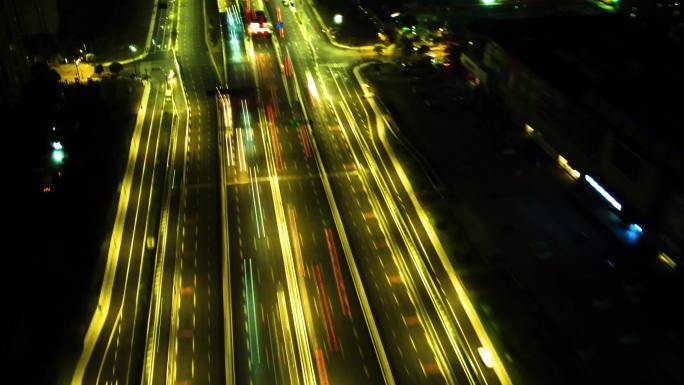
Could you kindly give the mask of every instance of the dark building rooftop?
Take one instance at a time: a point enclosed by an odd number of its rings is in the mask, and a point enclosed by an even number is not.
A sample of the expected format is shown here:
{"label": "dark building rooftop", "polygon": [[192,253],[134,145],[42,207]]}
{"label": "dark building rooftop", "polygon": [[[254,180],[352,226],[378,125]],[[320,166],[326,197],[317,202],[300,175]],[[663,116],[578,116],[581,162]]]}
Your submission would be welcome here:
{"label": "dark building rooftop", "polygon": [[510,54],[524,63],[552,86],[568,94],[572,100],[580,101],[588,89],[597,94],[631,118],[640,127],[658,135],[678,148],[684,148],[682,94],[684,87],[684,62],[681,47],[670,45],[666,39],[655,35],[642,25],[618,15],[580,15],[526,19],[482,20],[471,23],[469,30],[492,39]]}

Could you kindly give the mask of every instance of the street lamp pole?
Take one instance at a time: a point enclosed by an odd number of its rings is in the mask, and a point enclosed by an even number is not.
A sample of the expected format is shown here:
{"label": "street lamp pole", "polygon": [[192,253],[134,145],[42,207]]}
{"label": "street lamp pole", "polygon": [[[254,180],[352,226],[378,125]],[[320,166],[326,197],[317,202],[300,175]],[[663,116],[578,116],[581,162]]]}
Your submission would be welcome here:
{"label": "street lamp pole", "polygon": [[[138,74],[138,61],[136,60],[134,60],[134,71],[136,77]],[[136,53],[137,52],[137,48],[135,45],[131,44],[130,46],[129,44],[129,49],[132,53]]]}
{"label": "street lamp pole", "polygon": [[78,65],[79,64],[81,59],[79,58],[75,61],[77,80],[80,84],[80,74],[79,70]]}

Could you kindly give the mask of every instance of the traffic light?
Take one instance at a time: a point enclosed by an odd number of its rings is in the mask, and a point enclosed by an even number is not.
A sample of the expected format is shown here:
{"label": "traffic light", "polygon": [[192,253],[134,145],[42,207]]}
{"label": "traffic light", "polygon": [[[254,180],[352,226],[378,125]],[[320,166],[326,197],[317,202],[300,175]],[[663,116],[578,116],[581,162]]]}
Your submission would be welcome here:
{"label": "traffic light", "polygon": [[52,151],[51,158],[54,164],[56,165],[60,165],[63,163],[66,156],[62,144],[59,142],[52,142],[51,147],[52,145]]}

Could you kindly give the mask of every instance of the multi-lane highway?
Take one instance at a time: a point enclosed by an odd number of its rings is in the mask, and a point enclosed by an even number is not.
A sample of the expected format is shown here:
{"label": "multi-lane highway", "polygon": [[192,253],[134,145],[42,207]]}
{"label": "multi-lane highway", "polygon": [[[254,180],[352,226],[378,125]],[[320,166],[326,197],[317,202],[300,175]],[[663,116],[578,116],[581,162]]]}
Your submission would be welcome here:
{"label": "multi-lane highway", "polygon": [[75,367],[71,383],[127,383],[139,377],[140,373],[148,310],[147,303],[150,286],[149,273],[152,269],[155,254],[161,197],[165,180],[166,165],[171,131],[178,122],[178,113],[172,99],[167,96],[167,75],[157,66],[162,57],[157,55],[154,59],[155,70],[144,84],[145,88],[132,139],[127,166],[120,187],[115,223],[110,240],[102,286],[96,308],[84,338],[83,349]]}
{"label": "multi-lane highway", "polygon": [[[243,27],[234,25],[234,19],[226,24],[234,27],[228,35],[238,40],[229,46],[229,101],[231,108],[231,122],[225,135],[228,220],[234,310],[233,315],[235,350],[248,353],[235,355],[236,383],[302,384],[324,383],[383,383],[383,377],[345,259],[344,248],[325,192],[302,106],[296,95],[300,90],[284,81],[273,41],[268,37],[246,38]],[[245,75],[249,70],[255,76]]]}
{"label": "multi-lane highway", "polygon": [[[352,67],[354,63],[368,54],[368,49],[341,51],[322,38],[313,20],[316,13],[306,3],[300,8],[284,7],[276,3],[268,3],[271,17],[284,24],[284,33],[274,33],[274,53],[283,65],[278,75],[291,90],[285,97],[295,95],[301,99],[311,127],[310,147],[322,157],[324,166],[319,165],[319,173],[323,171],[322,179],[328,179],[334,193],[327,199],[339,207],[345,229],[348,234],[354,260],[358,263],[392,366],[398,383],[505,383],[509,380],[442,247],[391,145],[401,144],[391,123],[375,102],[371,90]],[[301,191],[310,199],[314,192]],[[276,77],[271,84],[281,82]]]}
{"label": "multi-lane highway", "polygon": [[[134,383],[142,377],[143,384],[338,384],[342,383],[429,384],[496,384],[510,381],[445,253],[396,153],[406,156],[401,137],[361,76],[359,63],[373,55],[372,48],[342,49],[323,37],[315,10],[303,2],[297,8],[269,1],[250,0],[227,4],[223,29],[227,85],[221,85],[206,45],[204,1],[182,0],[157,24],[152,68],[163,67],[148,83],[132,143],[99,306],[90,328],[73,383]],[[279,28],[270,36],[248,36],[244,23],[248,9],[263,10],[266,18]]]}
{"label": "multi-lane highway", "polygon": [[219,205],[217,123],[214,99],[206,91],[215,89],[220,82],[208,55],[205,43],[203,2],[199,0],[183,0],[180,4],[178,19],[177,57],[184,87],[188,118],[181,146],[185,152],[183,161],[177,162],[177,191],[179,195],[178,211],[170,210],[170,215],[177,215],[177,242],[171,246],[167,257],[174,257],[173,269],[167,270],[171,284],[160,288],[162,293],[168,293],[168,305],[159,320],[170,320],[168,327],[161,328],[159,347],[155,354],[164,356],[150,372],[153,377],[149,383],[168,384],[184,383],[219,384],[225,383],[224,358],[224,327],[222,290],[222,270]]}
{"label": "multi-lane highway", "polygon": [[[83,351],[74,371],[72,384],[113,384],[138,383],[142,377],[144,383],[171,383],[196,380],[202,383],[224,383],[223,328],[218,203],[218,169],[213,100],[205,92],[219,84],[207,55],[203,30],[202,1],[186,0],[181,4],[171,1],[158,11],[147,57],[136,69],[149,75],[131,144],[129,160],[124,178],[99,302],[85,338]],[[177,74],[181,71],[177,62],[182,64],[183,84]]]}

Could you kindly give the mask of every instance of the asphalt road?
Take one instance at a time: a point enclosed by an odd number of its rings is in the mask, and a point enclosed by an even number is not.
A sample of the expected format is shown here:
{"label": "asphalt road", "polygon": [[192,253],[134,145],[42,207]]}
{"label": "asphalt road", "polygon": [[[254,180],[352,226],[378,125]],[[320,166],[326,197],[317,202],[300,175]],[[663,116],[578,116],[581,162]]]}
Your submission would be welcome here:
{"label": "asphalt road", "polygon": [[[236,383],[382,383],[382,377],[344,257],[341,244],[320,178],[304,116],[294,96],[294,89],[282,81],[276,52],[270,39],[263,37],[245,40],[241,30],[235,34],[241,43],[229,45],[229,85],[232,110],[233,134],[227,136],[227,195],[229,210],[228,220],[233,295]],[[243,71],[253,71],[252,87],[240,80],[230,83],[231,79],[251,79]]]}
{"label": "asphalt road", "polygon": [[183,0],[180,4],[177,51],[187,102],[189,116],[184,146],[186,153],[183,172],[180,178],[179,233],[175,246],[169,339],[168,344],[162,346],[161,352],[166,352],[166,383],[220,384],[225,383],[224,361],[221,263],[220,242],[217,124],[214,98],[207,95],[207,90],[215,89],[219,82],[205,45],[202,0]]}
{"label": "asphalt road", "polygon": [[[203,6],[200,0],[182,0],[179,7],[177,52],[183,83],[172,87],[173,98],[166,98],[164,73],[153,75],[144,117],[130,154],[136,159],[123,184],[126,193],[119,210],[122,218],[114,231],[116,273],[105,277],[104,303],[109,311],[100,313],[102,331],[92,341],[92,350],[83,371],[85,383],[137,383],[136,370],[143,369],[143,383],[191,383],[234,383],[303,384],[321,383],[484,384],[506,383],[506,377],[488,367],[476,349],[491,346],[470,304],[394,151],[407,148],[352,67],[372,55],[372,48],[341,50],[322,37],[310,9],[298,9],[266,1],[267,16],[279,18],[286,26],[273,37],[246,38],[237,14],[227,33],[229,95],[207,95],[220,83],[205,44]],[[159,243],[151,247],[146,242],[160,218]],[[220,240],[227,235],[227,260],[223,260]],[[171,134],[171,154],[164,150]],[[158,30],[156,36],[171,36]]]}
{"label": "asphalt road", "polygon": [[[140,122],[133,139],[136,150],[130,152],[134,162],[129,161],[129,170],[122,184],[124,192],[119,208],[121,219],[115,227],[111,242],[117,246],[110,249],[113,254],[108,268],[111,273],[105,280],[96,316],[102,319],[99,334],[90,334],[96,338],[86,339],[86,346],[92,346],[92,353],[82,366],[83,383],[102,383],[114,381],[125,382],[135,364],[136,352],[132,350],[140,337],[140,322],[144,323],[146,310],[141,304],[141,293],[145,293],[146,281],[145,272],[149,272],[149,260],[154,253],[147,245],[147,237],[156,238],[156,227],[159,198],[163,181],[164,163],[172,117],[171,106],[165,103],[164,84],[152,80],[148,97],[141,109],[147,109],[144,119]],[[107,313],[102,312],[103,308],[109,308]]]}
{"label": "asphalt road", "polygon": [[[76,366],[72,380],[74,384],[126,383],[138,381],[142,368],[148,316],[149,294],[152,282],[151,273],[154,267],[162,197],[166,180],[166,163],[172,128],[177,122],[177,112],[171,99],[166,94],[166,74],[162,68],[168,68],[169,52],[160,51],[150,56],[146,62],[131,67],[137,71],[146,68],[149,75],[132,142],[126,173],[122,182],[116,221],[111,237],[107,264],[98,306],[85,337],[83,351]],[[168,48],[170,36],[159,32],[169,26],[165,11],[160,11],[155,26],[155,33]]]}
{"label": "asphalt road", "polygon": [[[208,56],[204,40],[202,2],[187,0],[179,4],[168,2],[170,9],[159,10],[153,35],[154,42],[146,61],[131,66],[136,72],[149,75],[149,98],[144,98],[140,121],[131,146],[131,161],[124,181],[118,219],[112,238],[113,245],[99,306],[86,339],[86,346],[75,372],[73,383],[137,383],[142,378],[144,383],[225,383],[223,348],[223,328],[218,203],[218,168],[216,118],[213,98],[205,93],[219,84]],[[174,45],[173,28],[178,28],[177,45],[179,69],[170,50]],[[171,68],[183,74],[183,85],[177,77],[169,81],[168,72]]]}
{"label": "asphalt road", "polygon": [[423,210],[395,152],[410,153],[373,99],[372,90],[362,84],[350,68],[367,57],[370,49],[342,50],[333,46],[319,34],[314,15],[305,3],[306,12],[269,2],[271,15],[280,14],[285,26],[284,36],[276,39],[282,55],[290,58],[296,82],[289,81],[293,89],[298,86],[305,94],[305,103],[313,128],[313,142],[317,142],[350,240],[355,259],[359,265],[371,304],[389,356],[396,381],[400,383],[491,383],[507,382],[507,376],[488,368],[477,349],[484,346],[491,352],[491,345],[441,245],[435,236],[428,216]]}

